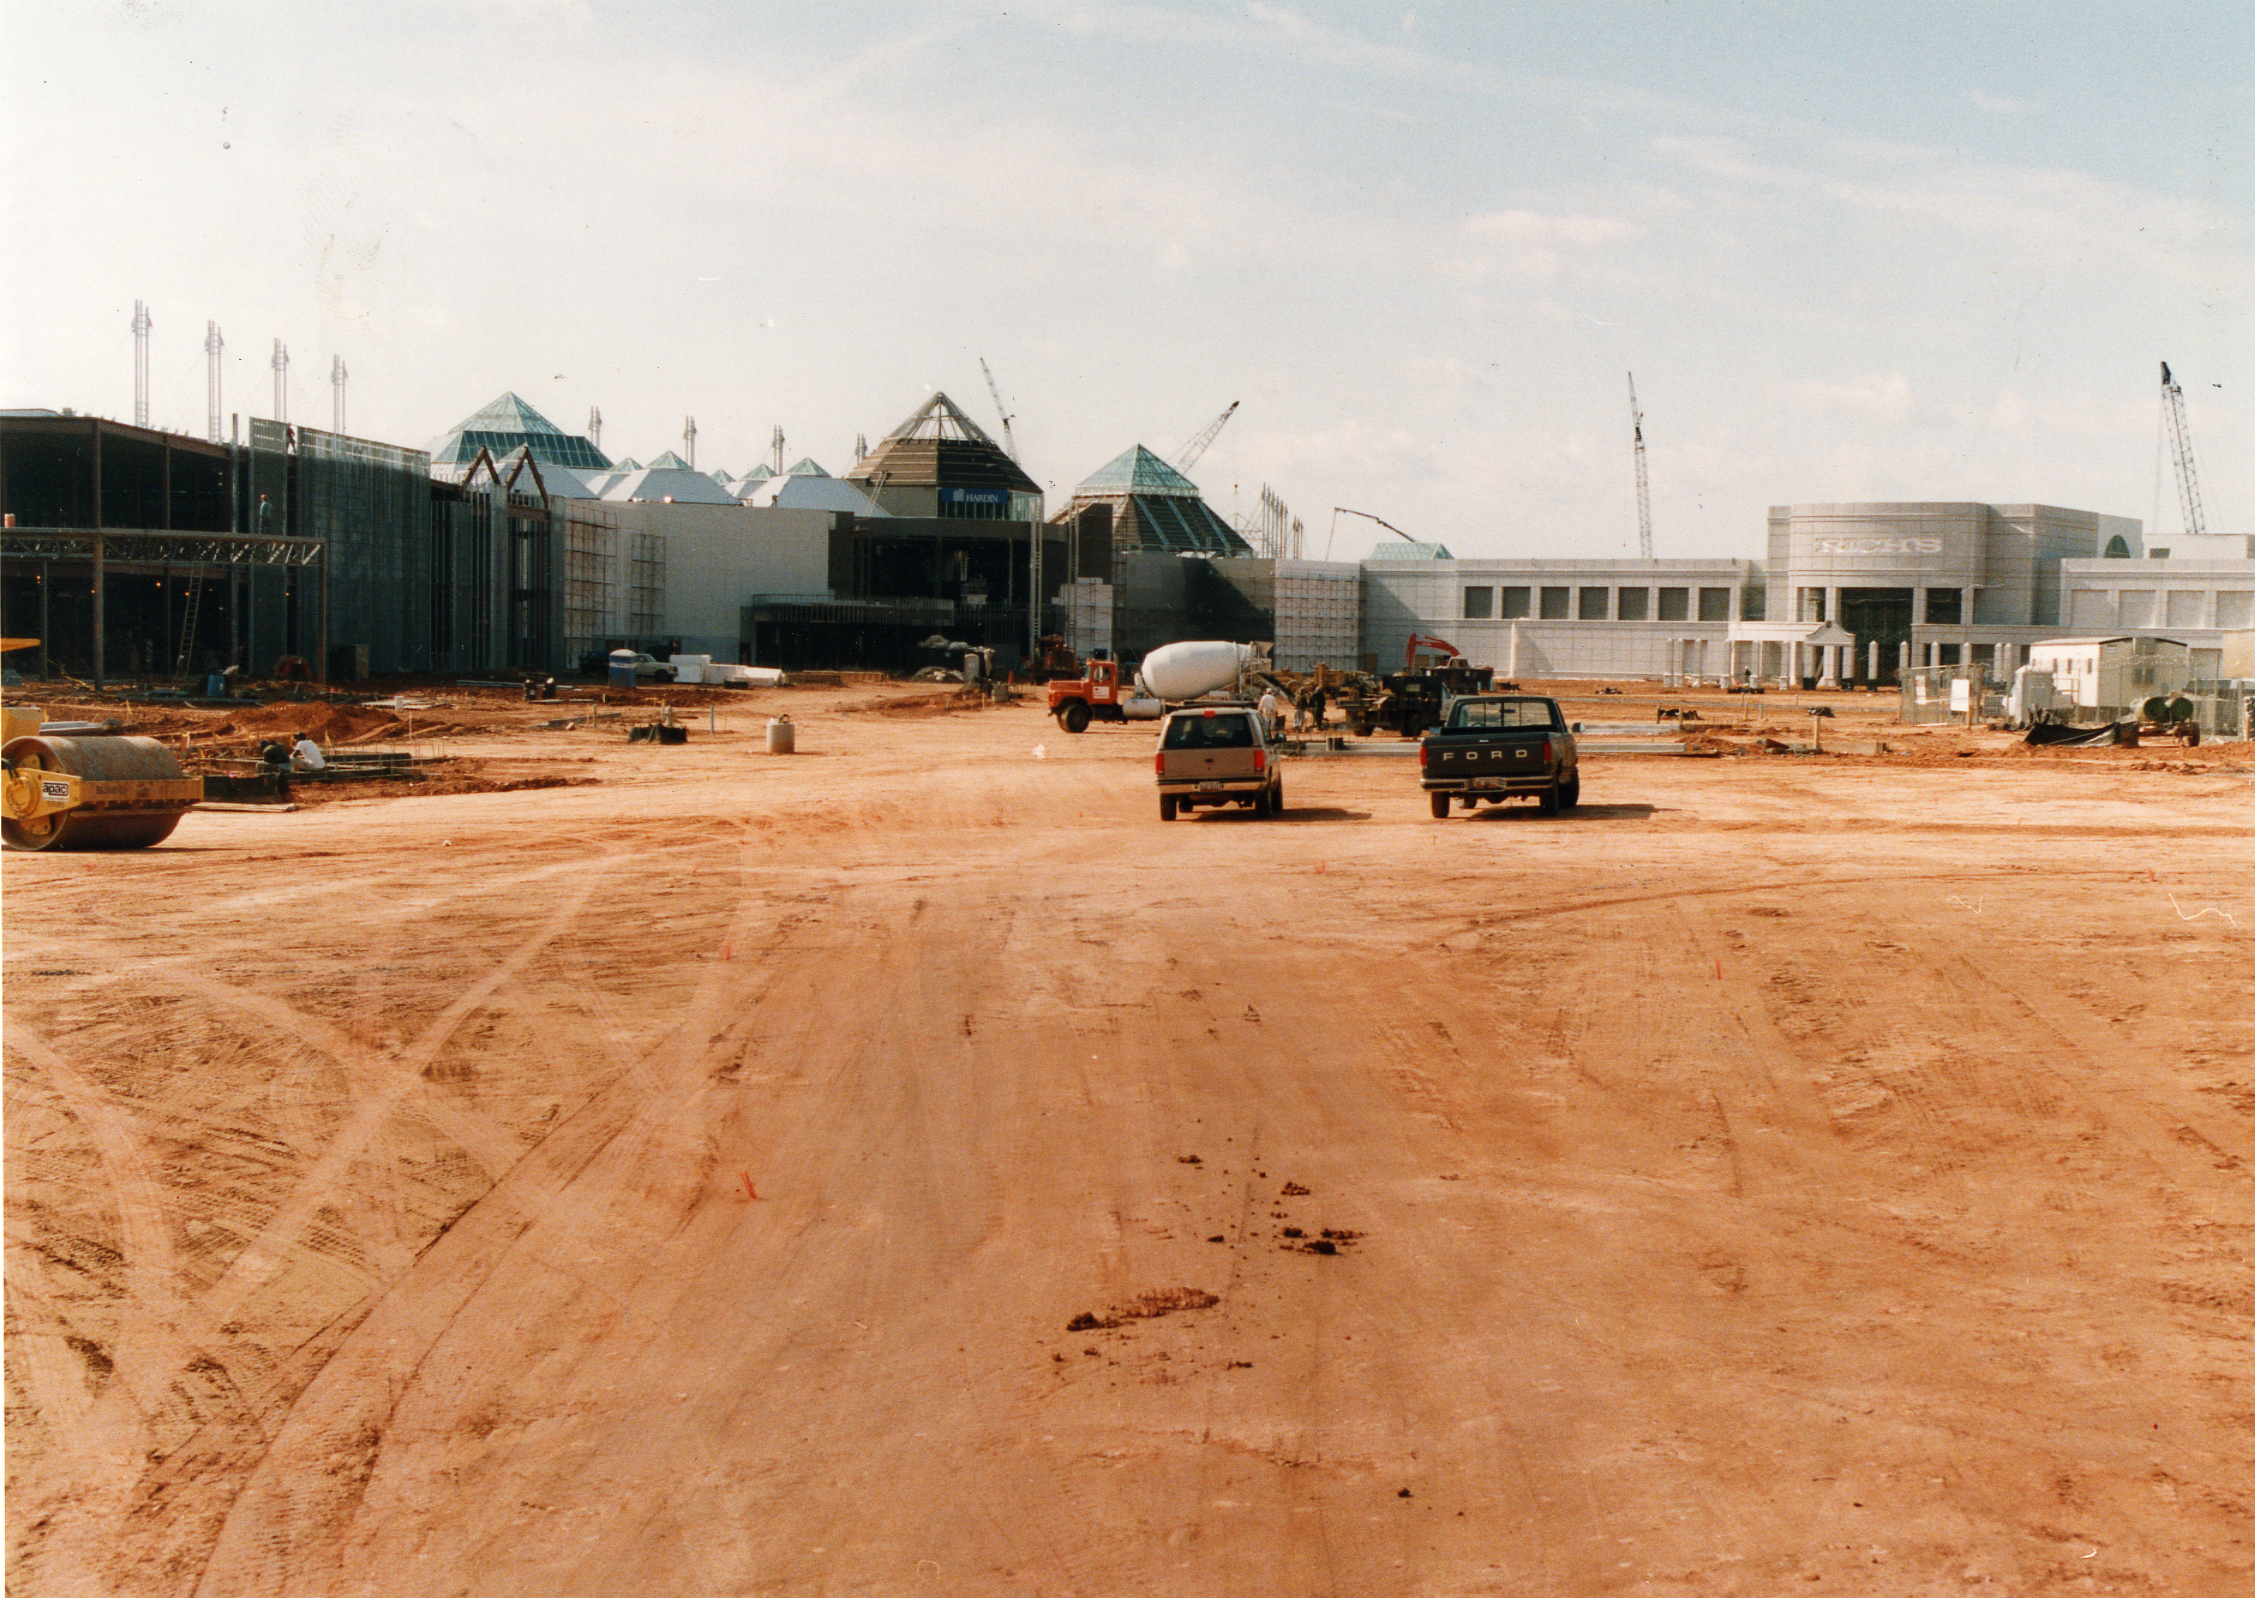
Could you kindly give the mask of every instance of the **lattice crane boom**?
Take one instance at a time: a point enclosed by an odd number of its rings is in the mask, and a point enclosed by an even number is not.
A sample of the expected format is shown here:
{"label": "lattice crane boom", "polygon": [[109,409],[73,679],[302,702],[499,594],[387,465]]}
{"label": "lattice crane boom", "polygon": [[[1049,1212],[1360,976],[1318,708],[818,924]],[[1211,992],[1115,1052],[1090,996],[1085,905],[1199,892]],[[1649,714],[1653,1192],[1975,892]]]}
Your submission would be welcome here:
{"label": "lattice crane boom", "polygon": [[2184,534],[2196,537],[2205,535],[2205,520],[2182,391],[2164,360],[2161,365],[2163,403],[2175,461]]}
{"label": "lattice crane boom", "polygon": [[1015,461],[1017,456],[1012,428],[1013,418],[1004,405],[999,389],[988,365],[983,356],[978,359],[1003,428],[1006,453]]}
{"label": "lattice crane boom", "polygon": [[1233,401],[1221,414],[1190,440],[1179,450],[1174,462],[1177,469],[1187,475],[1221,431],[1241,402]]}
{"label": "lattice crane boom", "polygon": [[1632,371],[1628,380],[1637,499],[1638,527],[1640,557],[1647,561],[1655,559],[1651,525],[1646,449],[1642,426],[1642,414],[1637,400]]}

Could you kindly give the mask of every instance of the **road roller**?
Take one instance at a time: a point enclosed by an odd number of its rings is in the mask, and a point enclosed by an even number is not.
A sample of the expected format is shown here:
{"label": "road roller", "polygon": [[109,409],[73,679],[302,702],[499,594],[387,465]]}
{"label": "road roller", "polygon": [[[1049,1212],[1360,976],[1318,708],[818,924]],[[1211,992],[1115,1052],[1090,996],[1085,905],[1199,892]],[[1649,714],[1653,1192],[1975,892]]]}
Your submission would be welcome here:
{"label": "road roller", "polygon": [[146,848],[161,842],[174,831],[182,815],[202,798],[202,779],[184,775],[172,752],[153,738],[133,736],[73,737],[37,734],[35,720],[32,733],[17,734],[15,725],[0,752],[0,836],[8,847],[28,850]]}

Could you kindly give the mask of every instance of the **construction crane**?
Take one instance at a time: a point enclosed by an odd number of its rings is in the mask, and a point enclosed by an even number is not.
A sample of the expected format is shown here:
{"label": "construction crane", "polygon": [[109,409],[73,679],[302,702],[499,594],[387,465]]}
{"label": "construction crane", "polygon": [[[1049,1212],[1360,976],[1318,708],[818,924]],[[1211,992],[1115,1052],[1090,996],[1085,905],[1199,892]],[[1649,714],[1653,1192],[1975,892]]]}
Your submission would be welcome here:
{"label": "construction crane", "polygon": [[1187,475],[1214,440],[1241,402],[1233,401],[1220,415],[1185,444],[1178,452],[1174,462],[1177,469]]}
{"label": "construction crane", "polygon": [[1642,431],[1642,414],[1635,393],[1632,371],[1628,376],[1629,398],[1637,495],[1638,526],[1640,558],[1649,561],[1654,559],[1645,443]]}
{"label": "construction crane", "polygon": [[1329,560],[1332,542],[1335,538],[1337,515],[1348,514],[1368,519],[1407,542],[1416,543],[1410,536],[1374,514],[1335,505],[1330,532],[1327,536],[1325,559]]}
{"label": "construction crane", "polygon": [[997,385],[988,366],[982,355],[979,362],[1002,425],[1006,452],[1013,461],[1017,459],[1012,426],[1013,418],[1005,407]]}
{"label": "construction crane", "polygon": [[2163,406],[2175,460],[2184,534],[2191,537],[2205,536],[2205,522],[2182,392],[2164,360],[2161,366]]}

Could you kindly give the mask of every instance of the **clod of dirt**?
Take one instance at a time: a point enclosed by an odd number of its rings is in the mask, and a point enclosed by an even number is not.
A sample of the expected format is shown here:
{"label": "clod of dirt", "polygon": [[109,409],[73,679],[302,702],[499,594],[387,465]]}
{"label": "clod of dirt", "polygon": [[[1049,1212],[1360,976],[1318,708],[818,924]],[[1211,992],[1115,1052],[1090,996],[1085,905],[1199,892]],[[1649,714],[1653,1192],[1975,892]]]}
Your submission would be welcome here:
{"label": "clod of dirt", "polygon": [[1141,1293],[1133,1303],[1115,1312],[1123,1318],[1134,1319],[1154,1318],[1179,1311],[1210,1308],[1219,1302],[1217,1295],[1202,1289],[1179,1287]]}
{"label": "clod of dirt", "polygon": [[1281,1195],[1285,1197],[1310,1196],[1311,1190],[1295,1181],[1287,1181],[1281,1190]]}
{"label": "clod of dirt", "polygon": [[1125,1321],[1152,1319],[1179,1311],[1210,1308],[1219,1302],[1218,1296],[1206,1290],[1186,1287],[1146,1291],[1124,1306],[1115,1307],[1108,1317],[1099,1317],[1089,1312],[1082,1312],[1066,1325],[1068,1331],[1115,1329]]}
{"label": "clod of dirt", "polygon": [[1336,1243],[1328,1239],[1318,1239],[1305,1244],[1305,1252],[1328,1256],[1335,1255],[1338,1251]]}
{"label": "clod of dirt", "polygon": [[1201,1157],[1193,1153],[1177,1157],[1177,1162],[1188,1165],[1202,1165]]}
{"label": "clod of dirt", "polygon": [[1359,1238],[1362,1234],[1358,1231],[1350,1229],[1340,1229],[1324,1228],[1320,1234],[1323,1238],[1341,1242],[1348,1242]]}
{"label": "clod of dirt", "polygon": [[1223,1243],[1226,1241],[1225,1236],[1219,1234],[1208,1237],[1207,1241],[1210,1243]]}
{"label": "clod of dirt", "polygon": [[1412,1497],[1411,1489],[1405,1488],[1399,1490],[1397,1496],[1404,1499]]}
{"label": "clod of dirt", "polygon": [[1297,1239],[1306,1236],[1302,1228],[1289,1226],[1282,1229],[1282,1236]]}

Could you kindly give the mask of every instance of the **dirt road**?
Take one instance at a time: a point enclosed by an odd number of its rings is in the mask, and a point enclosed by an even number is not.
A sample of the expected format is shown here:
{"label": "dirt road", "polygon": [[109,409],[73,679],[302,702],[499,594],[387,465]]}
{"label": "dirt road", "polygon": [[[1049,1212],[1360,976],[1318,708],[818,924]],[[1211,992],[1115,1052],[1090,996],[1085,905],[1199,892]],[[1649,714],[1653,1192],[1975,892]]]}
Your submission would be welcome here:
{"label": "dirt road", "polygon": [[929,719],[828,713],[809,702],[793,759],[756,754],[756,717],[663,751],[560,732],[509,746],[598,785],[192,817],[156,852],[6,860],[9,1591],[24,1594],[1324,1594],[2225,1593],[2255,1584],[2255,1089],[2255,777],[2071,767],[1892,770],[1803,761],[1590,760],[1578,814],[1429,818],[1404,760],[1294,762],[1285,819],[1156,820],[1146,731],[1064,736],[1030,707]]}

